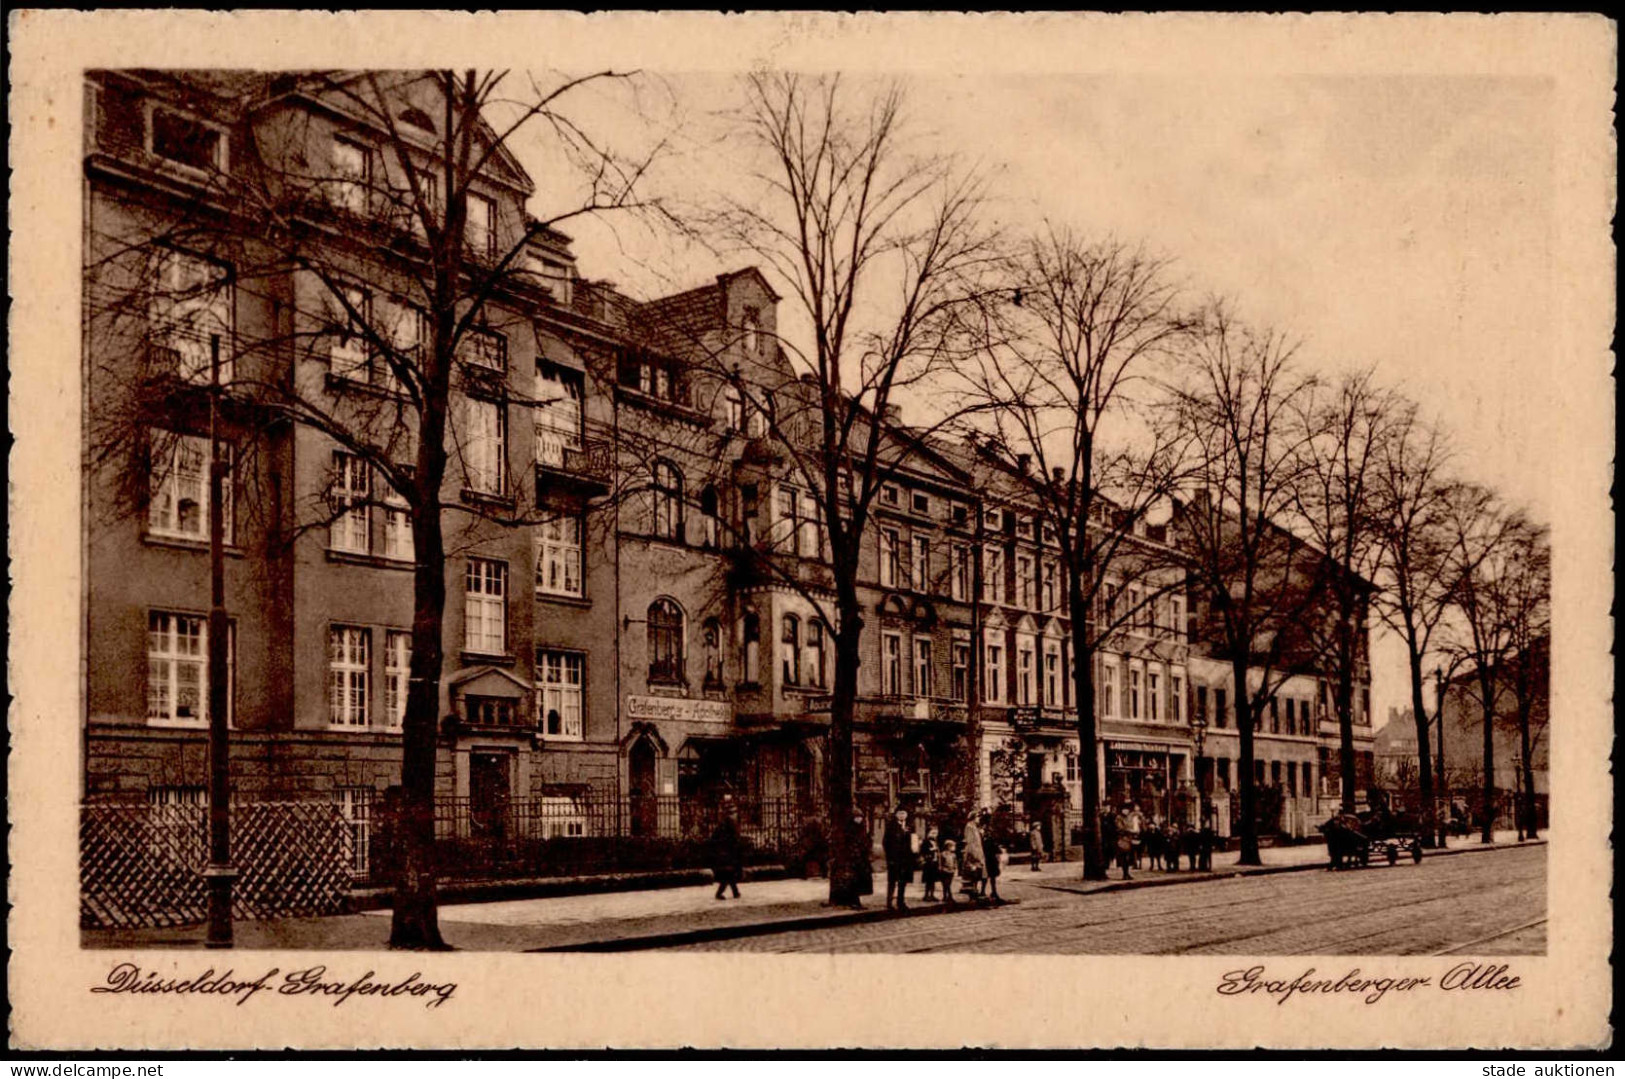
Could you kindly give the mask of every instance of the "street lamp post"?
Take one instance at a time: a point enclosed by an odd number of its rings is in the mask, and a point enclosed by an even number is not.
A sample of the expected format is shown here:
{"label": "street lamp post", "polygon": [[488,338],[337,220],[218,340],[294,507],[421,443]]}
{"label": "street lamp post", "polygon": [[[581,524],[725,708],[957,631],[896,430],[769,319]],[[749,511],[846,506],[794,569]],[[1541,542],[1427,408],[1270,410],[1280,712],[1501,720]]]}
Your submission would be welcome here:
{"label": "street lamp post", "polygon": [[211,600],[208,628],[209,731],[210,788],[209,793],[209,862],[204,870],[209,892],[209,918],[205,945],[210,948],[228,948],[233,946],[232,891],[236,871],[231,862],[229,822],[229,772],[227,666],[227,642],[229,627],[224,598],[223,499],[227,467],[223,458],[218,429],[218,401],[220,394],[220,334],[211,335],[211,381],[209,403],[210,475],[209,500]]}
{"label": "street lamp post", "polygon": [[1202,762],[1204,757],[1206,722],[1205,716],[1198,715],[1192,717],[1191,724],[1195,742],[1196,757],[1195,774],[1199,804],[1199,830],[1208,827],[1211,817],[1208,785],[1211,781],[1211,768],[1207,777],[1208,783],[1204,782]]}

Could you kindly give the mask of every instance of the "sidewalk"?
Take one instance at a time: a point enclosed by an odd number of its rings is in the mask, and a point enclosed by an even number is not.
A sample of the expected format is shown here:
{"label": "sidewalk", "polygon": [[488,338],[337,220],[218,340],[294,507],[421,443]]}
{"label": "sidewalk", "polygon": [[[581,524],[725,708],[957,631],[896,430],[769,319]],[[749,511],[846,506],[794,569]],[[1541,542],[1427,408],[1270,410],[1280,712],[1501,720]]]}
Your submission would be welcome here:
{"label": "sidewalk", "polygon": [[[739,899],[716,900],[712,884],[641,891],[442,905],[439,915],[443,936],[454,948],[477,951],[620,951],[900,917],[884,909],[884,895],[866,897],[864,910],[826,907],[828,881],[788,879],[744,882]],[[1060,900],[1058,893],[1089,894],[1312,869],[1325,865],[1324,845],[1266,848],[1263,867],[1237,867],[1235,852],[1216,853],[1212,872],[1134,870],[1131,880],[1082,881],[1079,862],[1047,862],[1037,874],[1018,860],[1006,868],[999,884],[1013,902]],[[387,944],[391,913],[386,909],[331,917],[236,922],[237,949],[382,950]],[[92,930],[81,934],[85,948],[202,947],[202,927],[181,929],[130,931]],[[1517,847],[1513,832],[1497,833],[1497,845],[1486,847],[1471,838],[1455,840],[1446,851],[1427,850],[1425,858]],[[964,903],[953,909],[919,899],[923,889],[916,879],[909,917],[985,910]],[[877,890],[884,887],[884,870],[877,872]]]}

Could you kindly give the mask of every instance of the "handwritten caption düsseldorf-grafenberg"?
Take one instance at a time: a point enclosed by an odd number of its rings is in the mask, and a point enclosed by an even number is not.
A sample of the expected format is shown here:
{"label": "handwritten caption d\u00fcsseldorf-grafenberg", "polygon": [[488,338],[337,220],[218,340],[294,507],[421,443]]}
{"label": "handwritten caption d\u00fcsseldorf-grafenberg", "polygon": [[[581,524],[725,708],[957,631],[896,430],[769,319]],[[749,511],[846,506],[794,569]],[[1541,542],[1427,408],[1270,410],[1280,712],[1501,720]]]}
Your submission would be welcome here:
{"label": "handwritten caption d\u00fcsseldorf-grafenberg", "polygon": [[1442,991],[1490,992],[1516,990],[1522,985],[1519,976],[1508,973],[1509,965],[1468,961],[1455,964],[1439,976],[1382,976],[1366,974],[1356,966],[1338,976],[1320,974],[1313,966],[1292,977],[1275,977],[1262,965],[1225,972],[1215,988],[1218,994],[1226,996],[1260,996],[1273,998],[1279,1006],[1299,995],[1350,995],[1366,1004],[1376,1004],[1390,993],[1403,994],[1426,989]]}
{"label": "handwritten caption d\u00fcsseldorf-grafenberg", "polygon": [[323,964],[284,973],[274,967],[255,977],[239,976],[232,967],[218,972],[212,967],[190,976],[165,976],[156,971],[143,972],[136,963],[122,962],[110,969],[103,985],[91,986],[91,993],[178,995],[197,995],[231,999],[240,1007],[260,993],[328,999],[335,1008],[356,997],[424,998],[425,1007],[439,1007],[451,999],[458,985],[453,982],[428,982],[417,970],[397,980],[380,979],[372,969],[354,978],[330,975]]}

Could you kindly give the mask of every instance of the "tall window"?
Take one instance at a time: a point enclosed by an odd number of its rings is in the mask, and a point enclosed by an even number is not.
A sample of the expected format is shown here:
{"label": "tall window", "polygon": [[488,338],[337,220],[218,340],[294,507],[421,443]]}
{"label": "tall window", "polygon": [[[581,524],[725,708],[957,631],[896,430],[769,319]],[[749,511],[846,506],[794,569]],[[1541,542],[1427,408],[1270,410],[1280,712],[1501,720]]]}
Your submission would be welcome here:
{"label": "tall window", "polygon": [[360,215],[367,214],[371,179],[371,156],[366,147],[343,139],[335,139],[331,148],[330,162],[335,181],[330,188],[330,199],[336,207]]}
{"label": "tall window", "polygon": [[476,259],[488,260],[495,257],[496,243],[496,202],[479,194],[469,193],[467,197],[465,232],[469,248]]}
{"label": "tall window", "polygon": [[538,672],[541,689],[539,696],[539,728],[545,738],[580,741],[583,737],[583,704],[584,658],[580,653],[543,650],[538,653]]}
{"label": "tall window", "polygon": [[1034,606],[1035,593],[1033,569],[1034,563],[1030,556],[1018,555],[1016,561],[1016,574],[1018,593],[1018,605],[1029,610]]}
{"label": "tall window", "polygon": [[724,415],[725,430],[732,433],[744,433],[744,407],[741,393],[736,387],[730,386],[723,389]]}
{"label": "tall window", "polygon": [[371,318],[371,298],[368,292],[358,287],[342,287],[342,295],[329,294],[327,304],[332,325],[336,327],[329,350],[330,373],[335,377],[363,382],[370,381],[370,371],[373,351],[364,329],[364,320]]}
{"label": "tall window", "polygon": [[1185,722],[1184,709],[1184,681],[1180,675],[1171,675],[1169,719],[1176,724],[1181,724]]}
{"label": "tall window", "polygon": [[1162,718],[1161,711],[1161,690],[1159,673],[1152,671],[1147,674],[1148,710],[1149,719],[1155,722],[1160,722]]}
{"label": "tall window", "polygon": [[370,634],[367,628],[335,625],[330,627],[329,665],[330,672],[329,719],[330,725],[345,727],[366,727],[368,723],[368,678],[370,666]]}
{"label": "tall window", "polygon": [[760,642],[760,618],[755,612],[747,612],[742,619],[741,632],[743,678],[744,684],[755,685],[759,680]]}
{"label": "tall window", "polygon": [[384,556],[393,560],[415,562],[415,540],[410,512],[406,499],[390,485],[381,479],[377,481],[383,492],[382,500],[384,504]]}
{"label": "tall window", "polygon": [[778,488],[777,511],[778,515],[777,530],[777,541],[781,548],[793,554],[800,555],[805,553],[801,547],[802,534],[798,526],[799,495],[796,488],[781,484]]}
{"label": "tall window", "polygon": [[1184,609],[1184,602],[1183,597],[1177,595],[1170,597],[1170,614],[1173,634],[1176,641],[1182,641],[1186,640],[1187,628]]}
{"label": "tall window", "polygon": [[683,480],[681,474],[674,465],[665,461],[658,461],[653,465],[654,534],[659,538],[681,542],[683,536]]}
{"label": "tall window", "polygon": [[984,549],[984,557],[982,591],[982,599],[986,602],[1001,604],[1005,602],[1004,555],[1002,548],[996,545],[987,545]]}
{"label": "tall window", "polygon": [[898,530],[884,527],[880,532],[880,565],[879,574],[881,587],[896,588],[900,578],[899,554],[900,536]]}
{"label": "tall window", "polygon": [[1138,630],[1142,625],[1144,618],[1144,612],[1140,605],[1141,601],[1140,590],[1130,587],[1127,593],[1127,601],[1129,609],[1127,613],[1128,626],[1132,630]]}
{"label": "tall window", "polygon": [[536,532],[537,560],[537,575],[536,590],[546,594],[580,597],[583,593],[581,518],[575,514],[557,513],[543,521]]}
{"label": "tall window", "polygon": [[205,723],[208,715],[207,669],[207,620],[203,617],[155,611],[149,613],[147,696],[147,716],[149,723],[187,725]]}
{"label": "tall window", "polygon": [[1280,732],[1280,718],[1279,699],[1272,695],[1269,700],[1270,722],[1270,732],[1277,734]]}
{"label": "tall window", "polygon": [[702,644],[704,656],[704,685],[708,687],[719,687],[722,683],[722,675],[720,645],[721,632],[719,622],[714,618],[706,620],[702,626]]}
{"label": "tall window", "polygon": [[538,364],[535,382],[536,409],[535,428],[537,463],[548,467],[564,468],[566,451],[581,449],[583,379],[579,374],[548,364]]}
{"label": "tall window", "polygon": [[999,704],[1003,702],[1004,686],[1004,650],[1001,644],[988,643],[984,648],[985,664],[985,672],[981,694],[982,700],[989,704]]}
{"label": "tall window", "polygon": [[807,624],[807,634],[803,672],[809,685],[821,688],[828,687],[827,679],[824,623],[815,619],[810,619]]}
{"label": "tall window", "polygon": [[782,619],[781,648],[781,681],[784,686],[799,686],[801,678],[800,622],[794,614],[785,614]]}
{"label": "tall window", "polygon": [[953,699],[959,701],[968,701],[969,683],[970,648],[968,643],[955,642],[952,647],[951,656],[951,690]]}
{"label": "tall window", "polygon": [[918,697],[929,697],[933,695],[932,658],[932,643],[930,638],[916,636],[913,641],[914,653],[914,695]]}
{"label": "tall window", "polygon": [[1061,707],[1060,646],[1059,642],[1051,640],[1044,643],[1044,675],[1045,695],[1044,704],[1053,708]]}
{"label": "tall window", "polygon": [[506,650],[506,563],[489,559],[469,558],[467,568],[465,595],[465,646],[468,651],[488,655],[503,655]]}
{"label": "tall window", "polygon": [[[149,479],[149,503],[148,530],[154,535],[207,541],[209,534],[209,441],[205,438],[155,431],[151,437],[151,473]],[[232,485],[229,473],[222,487],[222,521],[226,540],[230,541],[232,534]]]}
{"label": "tall window", "polygon": [[1225,728],[1228,722],[1228,713],[1227,690],[1217,687],[1214,691],[1214,725],[1219,728]]}
{"label": "tall window", "polygon": [[882,646],[882,694],[889,696],[898,696],[902,693],[901,682],[902,669],[901,650],[901,636],[896,633],[883,633],[881,638]]}
{"label": "tall window", "polygon": [[149,315],[150,336],[163,361],[184,381],[207,385],[213,377],[213,339],[219,339],[220,381],[232,381],[233,308],[229,269],[207,260],[172,249],[164,249],[155,256],[155,285]]}
{"label": "tall window", "polygon": [[745,351],[749,354],[754,355],[760,351],[761,344],[760,323],[760,316],[757,307],[745,307],[742,322],[742,340]]}
{"label": "tall window", "polygon": [[506,490],[506,409],[498,402],[474,398],[464,398],[465,432],[465,469],[468,483],[472,490],[487,494],[502,495]]}
{"label": "tall window", "polygon": [[699,507],[702,525],[702,541],[705,546],[715,549],[721,546],[722,534],[722,522],[720,512],[720,500],[714,485],[709,484],[701,490],[699,498]]}
{"label": "tall window", "polygon": [[817,502],[813,492],[802,492],[801,511],[799,522],[801,534],[798,547],[799,553],[809,558],[821,558],[823,553],[823,539]]}
{"label": "tall window", "polygon": [[358,878],[365,878],[370,870],[371,815],[374,790],[369,787],[340,787],[332,790],[333,800],[346,826],[349,842],[349,864],[351,875]]}
{"label": "tall window", "polygon": [[385,639],[384,672],[384,706],[386,728],[398,731],[403,725],[407,703],[410,672],[411,634],[403,631],[387,631]]}
{"label": "tall window", "polygon": [[1193,721],[1200,725],[1205,725],[1208,720],[1208,690],[1206,686],[1199,685],[1193,688],[1195,697]]}
{"label": "tall window", "polygon": [[1058,564],[1054,559],[1044,561],[1043,570],[1043,610],[1048,611],[1056,611],[1060,606],[1060,597],[1058,581]]}
{"label": "tall window", "polygon": [[330,526],[330,547],[335,550],[366,554],[370,549],[369,524],[370,469],[360,457],[341,452],[334,455],[336,477],[332,491],[332,505],[336,516]]}
{"label": "tall window", "polygon": [[1296,702],[1294,698],[1287,698],[1286,703],[1286,732],[1289,736],[1297,734]]}
{"label": "tall window", "polygon": [[1128,711],[1128,718],[1137,720],[1142,717],[1141,705],[1142,679],[1142,671],[1131,669],[1129,673],[1129,690],[1130,694]]}
{"label": "tall window", "polygon": [[1114,664],[1102,664],[1101,669],[1100,702],[1102,714],[1109,719],[1117,714],[1118,695],[1117,668]]}
{"label": "tall window", "polygon": [[911,563],[912,589],[917,592],[928,592],[930,588],[930,543],[927,537],[915,535],[912,540]]}
{"label": "tall window", "polygon": [[1017,645],[1018,651],[1018,703],[1023,706],[1031,706],[1034,702],[1035,656],[1034,643],[1031,638],[1018,637]]}
{"label": "tall window", "polygon": [[683,615],[676,603],[669,598],[659,598],[647,608],[647,638],[649,657],[648,680],[652,683],[680,683],[684,681],[683,629]]}
{"label": "tall window", "polygon": [[961,544],[955,544],[951,552],[951,596],[954,600],[967,601],[970,595],[971,567],[971,552],[969,547]]}

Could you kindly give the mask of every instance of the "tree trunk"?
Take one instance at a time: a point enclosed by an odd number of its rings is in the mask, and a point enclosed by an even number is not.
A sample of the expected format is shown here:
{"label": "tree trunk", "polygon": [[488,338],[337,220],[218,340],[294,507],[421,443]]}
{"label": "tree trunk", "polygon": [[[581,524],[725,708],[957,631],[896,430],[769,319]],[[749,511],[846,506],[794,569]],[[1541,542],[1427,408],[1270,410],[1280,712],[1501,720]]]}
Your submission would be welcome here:
{"label": "tree trunk", "polygon": [[827,826],[830,853],[829,898],[830,905],[849,905],[859,902],[859,859],[868,855],[866,843],[861,851],[854,842],[853,753],[853,732],[862,623],[855,589],[838,585],[839,593],[837,604],[839,624],[835,637],[836,658],[826,762]]}
{"label": "tree trunk", "polygon": [[[1100,782],[1098,766],[1098,738],[1093,671],[1094,649],[1089,643],[1089,630],[1086,619],[1088,611],[1078,581],[1073,581],[1069,589],[1069,609],[1072,626],[1074,671],[1074,698],[1077,715],[1083,832],[1083,877],[1086,881],[1107,879],[1107,857],[1101,848],[1100,817]],[[1066,836],[1056,841],[1064,843]]]}
{"label": "tree trunk", "polygon": [[1435,844],[1436,810],[1433,788],[1433,775],[1428,716],[1423,704],[1423,684],[1422,657],[1412,643],[1407,641],[1413,715],[1418,749],[1418,769],[1423,845],[1430,847]]}
{"label": "tree trunk", "polygon": [[1519,733],[1523,783],[1524,821],[1525,839],[1537,839],[1536,801],[1533,779],[1529,711],[1528,707],[1520,707],[1519,712]]}
{"label": "tree trunk", "polygon": [[1355,813],[1357,799],[1357,781],[1353,735],[1353,689],[1352,680],[1353,648],[1351,618],[1346,612],[1340,612],[1337,634],[1337,676],[1336,701],[1339,731],[1339,754],[1341,773],[1341,806],[1344,813]]}
{"label": "tree trunk", "polygon": [[1255,707],[1248,691],[1246,657],[1232,659],[1232,672],[1240,753],[1238,783],[1240,802],[1240,845],[1238,865],[1261,865],[1256,818],[1256,792],[1254,782],[1254,734]]}
{"label": "tree trunk", "polygon": [[1494,713],[1494,677],[1486,673],[1481,673],[1480,679],[1483,707],[1483,820],[1481,832],[1481,841],[1486,844],[1493,843],[1494,822],[1497,808],[1496,797],[1493,727]]}

